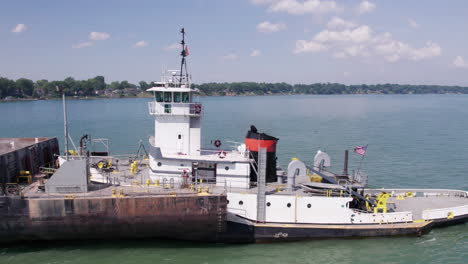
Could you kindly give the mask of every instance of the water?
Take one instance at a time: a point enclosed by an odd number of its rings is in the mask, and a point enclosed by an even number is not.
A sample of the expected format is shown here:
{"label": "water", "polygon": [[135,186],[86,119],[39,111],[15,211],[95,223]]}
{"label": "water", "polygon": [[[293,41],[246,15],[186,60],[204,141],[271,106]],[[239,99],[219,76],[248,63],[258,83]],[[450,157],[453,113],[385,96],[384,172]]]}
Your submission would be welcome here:
{"label": "water", "polygon": [[[280,138],[278,147],[279,165],[286,167],[291,157],[296,157],[310,164],[318,148],[331,154],[333,170],[342,171],[344,149],[352,150],[355,146],[368,144],[368,153],[363,161],[358,154],[350,153],[350,169],[363,168],[369,175],[370,185],[374,187],[419,187],[459,189],[468,190],[466,171],[468,164],[468,121],[468,95],[403,95],[297,96],[235,97],[208,97],[199,99],[204,104],[203,143],[207,147],[211,140],[220,139],[224,142],[222,148],[228,149],[231,141],[242,141],[250,125],[255,124],[259,130]],[[466,263],[468,258],[468,224],[434,230],[424,237],[382,238],[344,240],[321,240],[297,243],[248,245],[219,245],[156,240],[92,241],[23,244],[0,248],[0,263],[253,263]],[[147,112],[147,99],[101,99],[97,100],[68,100],[70,132],[76,141],[83,133],[90,133],[94,138],[105,137],[111,139],[111,153],[135,153],[140,139],[146,141],[153,132],[154,127],[152,119]],[[0,137],[63,136],[61,101],[0,103]]]}

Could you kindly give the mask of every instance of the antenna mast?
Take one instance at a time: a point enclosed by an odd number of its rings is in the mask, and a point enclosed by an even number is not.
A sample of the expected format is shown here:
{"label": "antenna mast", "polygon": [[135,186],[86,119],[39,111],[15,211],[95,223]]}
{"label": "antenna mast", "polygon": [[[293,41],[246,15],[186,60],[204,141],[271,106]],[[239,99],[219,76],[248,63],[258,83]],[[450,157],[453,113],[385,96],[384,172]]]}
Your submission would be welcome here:
{"label": "antenna mast", "polygon": [[185,30],[183,27],[180,32],[182,35],[182,39],[181,43],[182,47],[181,55],[182,59],[181,60],[181,64],[179,80],[179,86],[182,84],[183,70],[185,67],[185,77],[187,82],[188,80],[188,78],[187,65],[185,57],[188,56],[185,44]]}

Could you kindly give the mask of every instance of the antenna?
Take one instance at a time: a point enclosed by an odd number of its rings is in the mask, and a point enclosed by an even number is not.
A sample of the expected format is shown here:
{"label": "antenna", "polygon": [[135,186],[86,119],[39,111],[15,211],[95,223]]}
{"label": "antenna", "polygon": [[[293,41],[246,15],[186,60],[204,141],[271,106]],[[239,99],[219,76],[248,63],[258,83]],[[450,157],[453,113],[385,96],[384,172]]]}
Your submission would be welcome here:
{"label": "antenna", "polygon": [[181,62],[180,72],[179,81],[179,86],[182,84],[183,70],[185,67],[185,77],[187,81],[188,79],[187,65],[185,57],[189,55],[188,54],[185,44],[185,30],[183,27],[180,32],[182,35],[182,39],[181,43],[182,47],[181,56],[182,57]]}

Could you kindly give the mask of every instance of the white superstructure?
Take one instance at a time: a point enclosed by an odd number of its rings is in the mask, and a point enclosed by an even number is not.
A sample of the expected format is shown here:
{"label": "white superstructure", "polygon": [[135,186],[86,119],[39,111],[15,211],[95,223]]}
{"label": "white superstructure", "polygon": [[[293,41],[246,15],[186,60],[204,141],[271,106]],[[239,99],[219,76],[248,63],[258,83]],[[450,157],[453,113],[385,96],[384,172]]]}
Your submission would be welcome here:
{"label": "white superstructure", "polygon": [[154,93],[154,100],[149,103],[149,113],[154,117],[155,131],[154,137],[150,137],[150,176],[153,181],[178,183],[189,177],[193,178],[197,177],[197,181],[203,181],[213,183],[219,186],[238,188],[249,188],[250,160],[245,145],[241,144],[234,150],[228,151],[221,148],[213,149],[201,149],[201,138],[202,134],[201,123],[203,112],[203,104],[194,101],[194,95],[197,91],[191,87],[191,79],[187,71],[185,58],[189,53],[184,41],[185,33],[182,29],[183,38],[182,43],[182,61],[180,70],[168,70],[164,72],[161,81],[151,83],[154,86],[147,90]]}

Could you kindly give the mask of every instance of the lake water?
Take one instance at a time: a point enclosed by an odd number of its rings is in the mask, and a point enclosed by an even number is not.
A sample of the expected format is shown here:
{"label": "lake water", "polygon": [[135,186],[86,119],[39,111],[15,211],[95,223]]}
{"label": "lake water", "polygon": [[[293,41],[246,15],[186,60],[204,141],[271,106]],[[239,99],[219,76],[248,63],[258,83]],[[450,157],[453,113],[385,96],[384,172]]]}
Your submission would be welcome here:
{"label": "lake water", "polygon": [[[342,171],[344,150],[352,150],[355,146],[368,144],[368,152],[363,161],[358,154],[350,153],[350,169],[361,167],[368,173],[370,187],[400,187],[445,188],[468,190],[467,170],[468,166],[468,95],[373,95],[305,96],[292,96],[228,97],[210,97],[198,98],[203,104],[203,142],[208,148],[211,140],[221,139],[226,150],[234,142],[241,142],[251,124],[256,125],[259,130],[280,138],[278,145],[278,163],[285,168],[292,157],[296,157],[310,164],[317,150],[325,151],[331,155],[333,171]],[[468,223],[457,226],[434,230],[424,237],[383,238],[332,240],[320,240],[296,243],[237,245],[208,244],[158,240],[86,241],[23,244],[0,248],[0,263],[236,263],[468,263]],[[76,141],[85,132],[96,138],[110,138],[111,150],[114,154],[128,154],[137,152],[139,139],[147,142],[148,137],[154,133],[153,121],[147,110],[147,103],[151,99],[100,99],[96,100],[68,100],[70,133]],[[63,119],[61,101],[0,102],[0,137],[63,137]]]}

